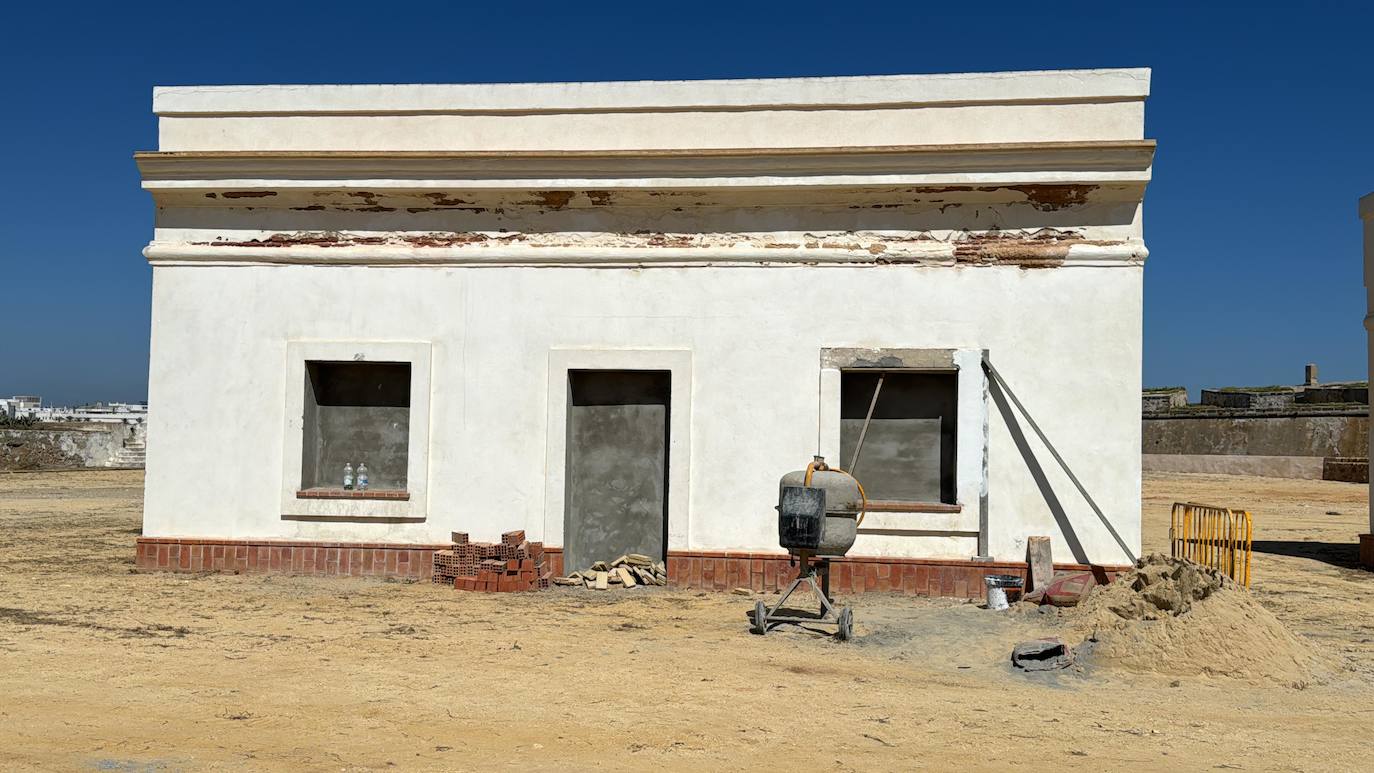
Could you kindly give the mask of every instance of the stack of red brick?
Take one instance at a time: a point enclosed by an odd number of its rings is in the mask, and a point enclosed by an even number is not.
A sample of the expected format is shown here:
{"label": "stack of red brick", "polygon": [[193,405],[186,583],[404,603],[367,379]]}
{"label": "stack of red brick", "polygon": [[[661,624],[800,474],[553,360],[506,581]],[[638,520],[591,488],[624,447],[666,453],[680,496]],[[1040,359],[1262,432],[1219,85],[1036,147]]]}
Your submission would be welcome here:
{"label": "stack of red brick", "polygon": [[526,542],[524,530],[505,532],[499,544],[470,542],[467,533],[453,532],[453,549],[436,551],[434,555],[433,583],[452,584],[457,590],[505,592],[537,590],[548,588],[551,574],[546,568],[542,542]]}

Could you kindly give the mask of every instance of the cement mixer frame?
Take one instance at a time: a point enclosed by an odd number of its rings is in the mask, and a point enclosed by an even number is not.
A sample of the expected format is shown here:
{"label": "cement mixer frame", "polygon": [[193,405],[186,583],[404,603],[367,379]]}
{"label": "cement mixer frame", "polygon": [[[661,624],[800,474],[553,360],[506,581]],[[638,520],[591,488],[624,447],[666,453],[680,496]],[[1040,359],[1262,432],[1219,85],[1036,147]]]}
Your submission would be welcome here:
{"label": "cement mixer frame", "polygon": [[[756,602],[751,632],[761,635],[766,634],[771,626],[785,624],[836,626],[836,639],[847,641],[853,637],[853,614],[849,607],[837,608],[830,599],[829,586],[830,558],[816,556],[808,551],[802,551],[796,556],[801,564],[798,577],[791,582],[771,609],[761,600]],[[803,585],[807,585],[821,605],[816,616],[801,616],[784,614],[786,610],[785,604],[794,592]]]}

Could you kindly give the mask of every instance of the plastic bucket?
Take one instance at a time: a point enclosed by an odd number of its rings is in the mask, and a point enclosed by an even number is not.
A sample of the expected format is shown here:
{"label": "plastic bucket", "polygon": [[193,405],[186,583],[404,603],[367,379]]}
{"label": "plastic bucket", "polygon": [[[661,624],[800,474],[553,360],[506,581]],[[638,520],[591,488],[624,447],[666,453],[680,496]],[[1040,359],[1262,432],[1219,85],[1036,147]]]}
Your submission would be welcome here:
{"label": "plastic bucket", "polygon": [[1007,592],[1010,589],[1018,591],[1023,587],[1024,582],[1021,577],[1013,575],[988,575],[983,578],[986,586],[986,596],[987,608],[993,610],[1005,610],[1009,608]]}

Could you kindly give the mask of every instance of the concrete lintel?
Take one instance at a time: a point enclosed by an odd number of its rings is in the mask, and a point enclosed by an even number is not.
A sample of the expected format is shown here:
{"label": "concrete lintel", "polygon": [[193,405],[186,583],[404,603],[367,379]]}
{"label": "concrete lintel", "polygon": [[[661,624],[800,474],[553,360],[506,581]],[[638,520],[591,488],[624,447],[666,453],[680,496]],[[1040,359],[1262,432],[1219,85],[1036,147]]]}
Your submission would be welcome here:
{"label": "concrete lintel", "polygon": [[821,368],[844,369],[898,369],[951,371],[957,369],[954,361],[955,349],[853,348],[823,348],[821,352]]}

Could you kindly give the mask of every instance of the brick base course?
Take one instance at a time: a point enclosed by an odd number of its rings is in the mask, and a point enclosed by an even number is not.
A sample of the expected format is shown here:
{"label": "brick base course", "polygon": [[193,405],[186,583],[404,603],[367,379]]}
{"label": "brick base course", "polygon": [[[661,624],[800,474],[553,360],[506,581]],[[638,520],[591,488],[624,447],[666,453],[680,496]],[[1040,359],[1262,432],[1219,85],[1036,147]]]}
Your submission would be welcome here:
{"label": "brick base course", "polygon": [[277,573],[334,576],[383,576],[429,580],[432,572],[433,552],[451,547],[447,544],[437,545],[370,543],[312,542],[289,540],[234,540],[139,537],[136,548],[136,565],[140,570],[157,571],[260,573]]}
{"label": "brick base course", "polygon": [[[1016,575],[1026,580],[1029,566],[1024,562],[847,556],[831,561],[831,594],[850,594],[866,592],[891,592],[912,595],[979,599],[985,596],[984,576],[992,574]],[[789,566],[789,555],[773,553],[692,551],[668,551],[667,562],[669,585],[676,588],[715,591],[727,591],[740,587],[762,592],[782,591],[797,575],[798,566]],[[1056,571],[1094,571],[1102,582],[1108,582],[1132,567],[1123,565],[1055,564]],[[545,555],[555,576],[566,575],[561,548],[545,547]]]}
{"label": "brick base course", "polygon": [[[136,562],[138,569],[152,571],[271,573],[335,576],[383,576],[431,580],[434,551],[452,549],[452,544],[411,544],[312,542],[289,540],[232,540],[140,537],[137,541]],[[870,591],[976,599],[984,596],[983,576],[990,574],[1029,575],[1026,562],[848,556],[832,562],[831,593],[845,595]],[[669,585],[681,589],[727,591],[739,587],[765,592],[780,591],[796,576],[797,567],[790,566],[787,554],[742,552],[670,551],[667,558]],[[1131,567],[1056,564],[1056,570],[1095,571],[1104,582]],[[561,548],[544,547],[547,569],[555,576],[566,575]]]}

